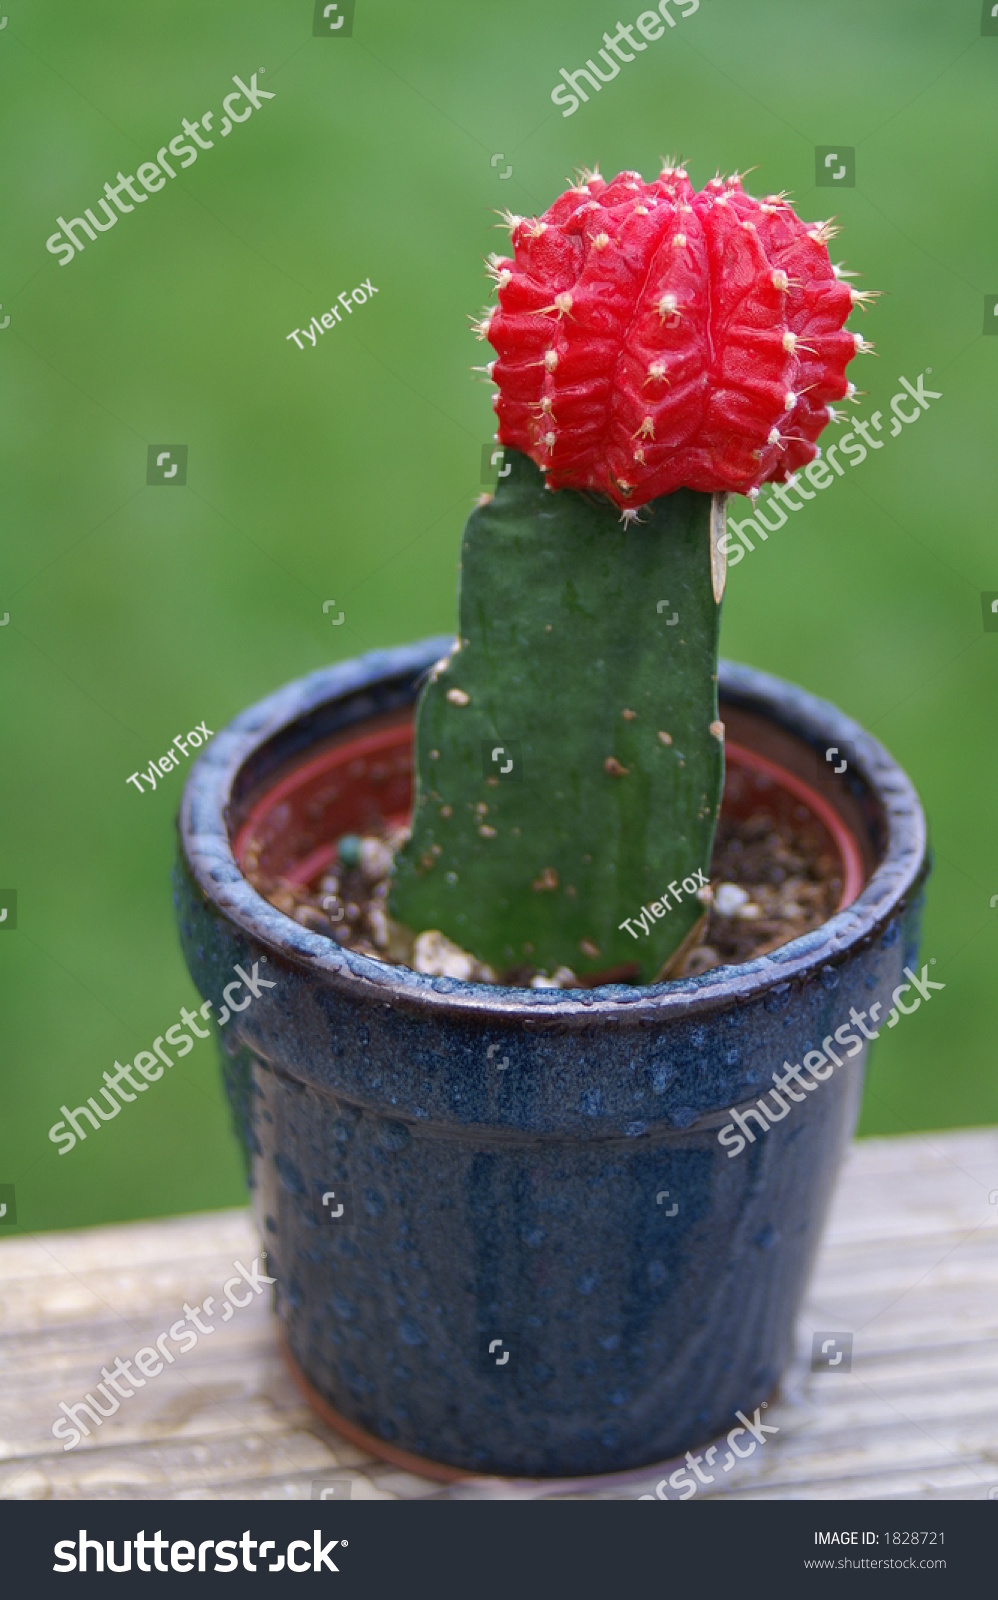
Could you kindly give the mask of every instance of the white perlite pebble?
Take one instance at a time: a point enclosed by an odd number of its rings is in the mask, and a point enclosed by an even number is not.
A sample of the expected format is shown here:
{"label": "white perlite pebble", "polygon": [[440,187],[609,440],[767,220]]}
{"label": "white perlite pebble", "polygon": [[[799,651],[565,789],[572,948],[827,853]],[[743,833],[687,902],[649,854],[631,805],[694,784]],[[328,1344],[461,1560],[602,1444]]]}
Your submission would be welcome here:
{"label": "white perlite pebble", "polygon": [[368,921],[375,946],[380,949],[385,950],[389,943],[390,931],[387,917],[382,907],[376,904],[371,906],[368,912]]}
{"label": "white perlite pebble", "polygon": [[368,882],[375,883],[388,875],[392,866],[392,852],[383,841],[373,836],[361,838],[359,849],[359,864],[361,872]]}
{"label": "white perlite pebble", "polygon": [[541,970],[530,979],[530,987],[535,989],[546,988],[563,989],[574,986],[576,979],[575,973],[567,967],[559,966],[551,976]]}
{"label": "white perlite pebble", "polygon": [[749,896],[744,889],[737,885],[729,883],[723,883],[715,888],[713,897],[714,905],[718,913],[725,917],[737,916],[749,901]]}
{"label": "white perlite pebble", "polygon": [[413,958],[414,970],[421,974],[454,978],[463,981],[469,981],[475,969],[474,958],[454,944],[437,930],[426,930],[415,939]]}

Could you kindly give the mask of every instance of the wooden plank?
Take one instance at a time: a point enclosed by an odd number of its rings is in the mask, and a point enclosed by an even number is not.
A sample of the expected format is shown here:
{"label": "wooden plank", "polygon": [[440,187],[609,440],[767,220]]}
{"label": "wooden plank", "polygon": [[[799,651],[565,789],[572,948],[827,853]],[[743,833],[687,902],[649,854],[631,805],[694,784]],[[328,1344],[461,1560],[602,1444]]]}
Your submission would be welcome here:
{"label": "wooden plank", "polygon": [[[152,1342],[183,1314],[181,1307],[220,1293],[237,1260],[250,1267],[261,1251],[248,1212],[237,1211],[3,1240],[0,1247],[0,1498],[303,1500],[331,1476],[335,1493],[367,1498],[633,1498],[651,1494],[676,1463],[607,1478],[537,1483],[487,1480],[442,1487],[374,1460],[314,1419],[295,1391],[278,1354],[268,1295],[262,1293],[131,1397],[76,1449],[67,1452],[50,1431],[61,1399],[71,1406],[100,1380],[100,1368]],[[986,1499],[998,1475],[998,1129],[864,1141],[853,1146],[844,1165],[812,1290],[801,1319],[798,1358],[764,1419],[780,1430],[750,1457],[697,1493],[714,1499]],[[854,1332],[851,1372],[809,1372],[813,1330]]]}

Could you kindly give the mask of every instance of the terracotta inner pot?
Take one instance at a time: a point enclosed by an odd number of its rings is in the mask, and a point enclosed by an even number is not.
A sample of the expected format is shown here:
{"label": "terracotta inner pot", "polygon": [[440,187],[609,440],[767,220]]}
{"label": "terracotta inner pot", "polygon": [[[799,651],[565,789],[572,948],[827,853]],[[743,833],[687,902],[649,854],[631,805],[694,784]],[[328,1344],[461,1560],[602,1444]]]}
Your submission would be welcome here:
{"label": "terracotta inner pot", "polygon": [[[411,714],[384,719],[361,734],[330,743],[251,798],[236,820],[233,850],[241,870],[303,886],[315,881],[335,858],[337,841],[345,832],[372,833],[408,822],[412,803],[413,731]],[[838,858],[842,888],[837,911],[855,901],[868,877],[868,866],[857,835],[834,804],[805,778],[747,744],[729,739],[725,742],[726,770],[721,815],[745,819],[762,806],[779,822],[812,822],[828,852]]]}

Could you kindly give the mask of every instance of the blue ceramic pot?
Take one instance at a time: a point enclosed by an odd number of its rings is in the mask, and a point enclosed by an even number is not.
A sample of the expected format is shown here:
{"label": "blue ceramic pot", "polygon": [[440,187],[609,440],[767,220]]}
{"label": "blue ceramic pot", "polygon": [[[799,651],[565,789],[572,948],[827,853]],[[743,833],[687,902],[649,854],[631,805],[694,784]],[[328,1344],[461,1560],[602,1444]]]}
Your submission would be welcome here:
{"label": "blue ceramic pot", "polygon": [[[253,806],[322,750],[408,719],[421,675],[450,645],[439,639],[342,663],[291,684],[244,713],[213,739],[192,769],[183,798],[175,895],[184,953],[196,985],[220,1019],[225,1075],[289,1355],[317,1404],[381,1448],[467,1471],[532,1475],[599,1474],[660,1461],[723,1433],[772,1394],[791,1353],[794,1325],[840,1160],[856,1123],[865,1055],[832,1044],[843,1062],[774,1113],[771,1127],[748,1115],[785,1061],[793,1066],[849,1023],[850,1007],[883,1020],[917,948],[917,917],[927,866],[924,818],[909,779],[874,740],[834,708],[773,677],[724,664],[719,688],[728,735],[811,786],[850,837],[866,883],[853,903],[818,930],[750,963],[644,988],[621,985],[572,992],[496,988],[425,976],[349,952],[280,913],[249,887],[231,843]],[[307,820],[352,803],[348,785],[313,793],[305,814],[271,805],[267,828],[305,828],[299,855],[315,845]],[[230,989],[238,964],[258,994]],[[750,1130],[738,1149],[731,1107]]]}

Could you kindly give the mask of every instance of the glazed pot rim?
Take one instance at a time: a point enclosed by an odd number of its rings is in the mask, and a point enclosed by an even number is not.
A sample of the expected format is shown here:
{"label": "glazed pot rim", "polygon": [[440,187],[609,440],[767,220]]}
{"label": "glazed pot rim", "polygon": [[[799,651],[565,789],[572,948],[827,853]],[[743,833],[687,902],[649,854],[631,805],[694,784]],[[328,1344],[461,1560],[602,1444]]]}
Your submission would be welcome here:
{"label": "glazed pot rim", "polygon": [[885,834],[880,862],[855,900],[819,927],[750,962],[714,968],[700,976],[641,986],[614,984],[583,991],[503,987],[424,975],[353,952],[305,928],[276,909],[251,886],[236,862],[227,822],[232,793],[239,772],[262,746],[326,703],[358,697],[357,716],[337,731],[342,735],[380,712],[370,695],[382,685],[410,686],[454,644],[446,635],[390,650],[372,651],[296,679],[244,711],[215,735],[193,765],[184,789],[178,820],[182,852],[193,880],[209,903],[266,954],[315,974],[317,981],[356,998],[433,1016],[449,1013],[470,1022],[518,1021],[539,1029],[673,1021],[755,1000],[825,966],[838,964],[882,932],[918,883],[927,859],[926,821],[912,781],[880,743],[836,707],[775,676],[729,661],[719,662],[719,695],[817,748],[847,747],[853,767],[881,808]]}

